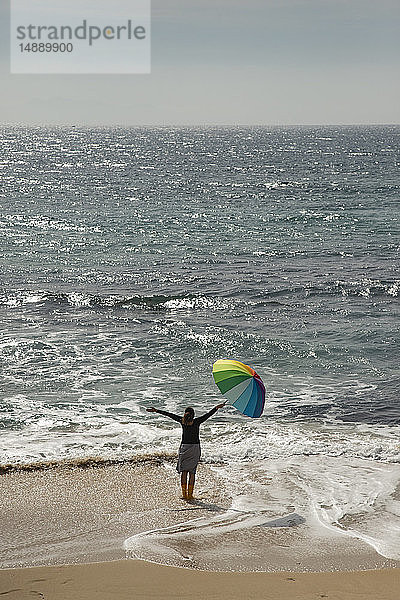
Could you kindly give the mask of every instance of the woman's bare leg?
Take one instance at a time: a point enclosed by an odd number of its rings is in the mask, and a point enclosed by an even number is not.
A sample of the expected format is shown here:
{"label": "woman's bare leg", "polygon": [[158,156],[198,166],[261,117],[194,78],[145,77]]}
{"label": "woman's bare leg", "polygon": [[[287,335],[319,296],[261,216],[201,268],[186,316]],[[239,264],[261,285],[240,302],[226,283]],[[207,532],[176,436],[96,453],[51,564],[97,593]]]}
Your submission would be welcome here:
{"label": "woman's bare leg", "polygon": [[193,473],[189,473],[189,479],[188,488],[187,497],[189,500],[193,498],[193,493],[195,481],[195,474]]}
{"label": "woman's bare leg", "polygon": [[183,471],[181,474],[181,481],[182,495],[184,499],[187,499],[187,477],[188,473],[187,471]]}

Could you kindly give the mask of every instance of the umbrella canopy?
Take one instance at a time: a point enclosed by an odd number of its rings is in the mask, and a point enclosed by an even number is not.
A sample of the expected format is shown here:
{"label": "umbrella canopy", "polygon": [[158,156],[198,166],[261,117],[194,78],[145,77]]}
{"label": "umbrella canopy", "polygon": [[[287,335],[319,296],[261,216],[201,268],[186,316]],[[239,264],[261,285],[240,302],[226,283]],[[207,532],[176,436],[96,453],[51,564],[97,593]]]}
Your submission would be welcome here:
{"label": "umbrella canopy", "polygon": [[236,360],[220,359],[213,364],[213,376],[216,384],[227,401],[240,411],[243,414],[254,418],[260,417],[263,411],[265,400],[265,387],[259,375],[250,367]]}

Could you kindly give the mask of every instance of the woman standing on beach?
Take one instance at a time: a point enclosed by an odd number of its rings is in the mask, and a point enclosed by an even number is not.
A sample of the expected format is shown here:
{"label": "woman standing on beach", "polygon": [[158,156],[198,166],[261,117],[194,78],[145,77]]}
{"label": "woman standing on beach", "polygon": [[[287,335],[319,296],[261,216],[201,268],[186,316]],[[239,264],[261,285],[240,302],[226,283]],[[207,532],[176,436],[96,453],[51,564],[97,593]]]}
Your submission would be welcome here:
{"label": "woman standing on beach", "polygon": [[[190,501],[193,497],[196,470],[201,454],[199,431],[200,425],[225,405],[225,402],[216,406],[210,411],[200,417],[195,418],[193,407],[187,407],[182,418],[178,415],[151,407],[146,410],[149,412],[154,412],[170,418],[180,423],[182,427],[182,438],[178,457],[177,470],[181,475],[181,485],[183,498]],[[188,472],[189,474],[189,482],[188,479]]]}

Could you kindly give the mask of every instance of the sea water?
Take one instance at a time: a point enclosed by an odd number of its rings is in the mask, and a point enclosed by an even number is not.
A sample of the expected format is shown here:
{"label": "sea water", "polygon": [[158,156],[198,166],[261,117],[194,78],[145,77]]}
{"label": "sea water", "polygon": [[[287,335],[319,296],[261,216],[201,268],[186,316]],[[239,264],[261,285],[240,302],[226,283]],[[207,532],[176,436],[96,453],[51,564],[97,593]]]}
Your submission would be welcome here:
{"label": "sea water", "polygon": [[[202,426],[203,459],[223,477],[233,501],[229,511],[192,524],[196,536],[218,530],[297,525],[305,520],[337,536],[356,538],[389,559],[400,559],[399,258],[399,126],[358,127],[224,128],[1,128],[0,181],[0,306],[1,336],[0,463],[12,465],[87,458],[120,459],[147,454],[176,452],[181,433],[174,422],[144,411],[150,406],[180,413],[191,404],[200,415],[222,400],[211,376],[212,363],[219,358],[233,358],[254,366],[266,385],[266,403],[263,417],[253,421],[228,406]],[[127,550],[143,546],[143,537],[127,540]],[[179,528],[162,536],[186,535]]]}

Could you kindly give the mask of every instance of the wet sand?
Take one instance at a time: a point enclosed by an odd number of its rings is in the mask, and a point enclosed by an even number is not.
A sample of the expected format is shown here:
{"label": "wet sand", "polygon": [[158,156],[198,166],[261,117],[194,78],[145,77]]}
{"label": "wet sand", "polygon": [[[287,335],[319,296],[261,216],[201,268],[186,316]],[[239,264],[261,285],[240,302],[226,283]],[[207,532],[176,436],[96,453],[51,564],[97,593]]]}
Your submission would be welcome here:
{"label": "wet sand", "polygon": [[400,566],[399,562],[385,559],[364,542],[323,528],[316,529],[311,516],[291,506],[287,515],[276,514],[273,509],[262,512],[231,510],[232,500],[216,469],[204,464],[199,466],[196,488],[196,500],[190,504],[180,499],[179,479],[173,458],[153,459],[137,462],[89,467],[62,467],[26,472],[8,472],[0,476],[1,527],[0,532],[0,567],[5,568],[112,561],[126,558],[141,559],[166,565],[211,571],[318,571],[372,569]]}
{"label": "wet sand", "polygon": [[[172,460],[151,460],[140,463],[97,466],[92,468],[68,467],[44,469],[28,472],[10,472],[0,476],[1,529],[0,534],[0,568],[62,564],[115,560],[127,557],[122,543],[128,536],[158,527],[167,527],[186,519],[208,514],[208,505],[189,505],[179,498],[179,481]],[[221,498],[213,490],[219,490],[214,478],[204,466],[201,487],[211,504],[220,502]]]}

